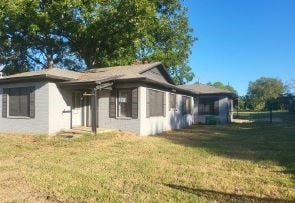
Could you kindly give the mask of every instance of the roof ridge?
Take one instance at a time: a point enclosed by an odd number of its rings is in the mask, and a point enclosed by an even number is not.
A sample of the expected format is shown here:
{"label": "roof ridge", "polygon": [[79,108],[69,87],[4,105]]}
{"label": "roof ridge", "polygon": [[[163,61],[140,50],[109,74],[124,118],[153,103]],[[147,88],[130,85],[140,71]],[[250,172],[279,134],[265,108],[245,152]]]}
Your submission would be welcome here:
{"label": "roof ridge", "polygon": [[124,65],[120,65],[105,67],[96,67],[86,70],[86,72],[91,72],[89,73],[93,72],[90,70],[94,70],[94,72],[99,72],[105,69],[109,69],[124,68],[131,68],[138,67],[136,68],[144,67],[148,68],[149,67],[161,64],[161,62],[151,62],[153,63],[137,64]]}

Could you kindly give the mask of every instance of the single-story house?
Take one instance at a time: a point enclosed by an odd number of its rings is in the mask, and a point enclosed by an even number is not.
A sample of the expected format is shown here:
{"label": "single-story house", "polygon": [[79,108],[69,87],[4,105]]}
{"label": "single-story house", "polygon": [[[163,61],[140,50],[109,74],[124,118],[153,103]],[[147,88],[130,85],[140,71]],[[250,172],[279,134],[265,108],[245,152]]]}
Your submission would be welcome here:
{"label": "single-story house", "polygon": [[[91,127],[94,133],[98,128],[109,128],[132,132],[142,135],[150,135],[188,126],[202,121],[198,114],[202,111],[201,116],[215,112],[208,111],[203,99],[199,92],[186,86],[177,86],[173,81],[161,62],[154,63],[112,67],[87,70],[83,72],[78,72],[55,68],[22,73],[0,78],[0,127],[0,132],[11,133],[47,134],[53,135],[60,131],[82,126]],[[225,98],[218,94],[206,94],[203,98]],[[223,102],[229,102],[228,98],[220,102],[219,113],[223,108]],[[204,102],[204,110],[199,110]]]}

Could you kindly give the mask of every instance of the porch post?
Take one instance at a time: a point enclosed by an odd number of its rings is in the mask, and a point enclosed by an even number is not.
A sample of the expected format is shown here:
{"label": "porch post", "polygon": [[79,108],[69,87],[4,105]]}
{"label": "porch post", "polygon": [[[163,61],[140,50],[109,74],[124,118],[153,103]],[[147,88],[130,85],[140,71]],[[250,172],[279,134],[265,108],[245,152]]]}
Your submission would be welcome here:
{"label": "porch post", "polygon": [[73,127],[73,123],[72,125],[73,121],[73,108],[71,103],[70,112],[70,129],[74,128]]}
{"label": "porch post", "polygon": [[92,115],[91,113],[92,117],[92,131],[96,136],[97,134],[97,91],[95,87],[92,92],[93,93],[92,100]]}

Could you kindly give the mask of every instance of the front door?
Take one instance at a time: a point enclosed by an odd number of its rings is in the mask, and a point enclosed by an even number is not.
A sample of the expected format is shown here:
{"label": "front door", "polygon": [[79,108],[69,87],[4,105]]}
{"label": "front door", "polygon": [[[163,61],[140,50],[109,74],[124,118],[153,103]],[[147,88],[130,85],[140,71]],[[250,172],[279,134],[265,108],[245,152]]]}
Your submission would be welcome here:
{"label": "front door", "polygon": [[82,126],[82,97],[83,99],[81,92],[77,91],[73,92],[72,93],[72,126],[75,127]]}

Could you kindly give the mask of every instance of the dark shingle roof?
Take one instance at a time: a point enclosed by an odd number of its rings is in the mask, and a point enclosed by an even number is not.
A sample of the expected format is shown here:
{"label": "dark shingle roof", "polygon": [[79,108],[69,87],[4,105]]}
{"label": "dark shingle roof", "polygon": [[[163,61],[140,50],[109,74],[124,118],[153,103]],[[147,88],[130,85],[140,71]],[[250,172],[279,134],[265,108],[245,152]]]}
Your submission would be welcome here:
{"label": "dark shingle roof", "polygon": [[56,68],[51,68],[53,69],[43,69],[38,71],[34,71],[26,72],[15,74],[1,78],[0,81],[3,80],[18,79],[29,78],[33,77],[32,78],[39,76],[42,76],[46,78],[53,78],[67,80],[78,79],[81,75],[83,73],[68,70]]}
{"label": "dark shingle roof", "polygon": [[84,72],[79,78],[75,80],[69,81],[69,83],[74,83],[93,82],[103,80],[107,80],[108,78],[123,79],[136,79],[145,78],[141,73],[158,66],[162,64],[159,62],[155,62],[157,63],[142,64],[134,65],[122,66],[118,66],[102,68],[90,69]]}
{"label": "dark shingle roof", "polygon": [[175,85],[172,79],[165,69],[161,62],[154,62],[156,63],[141,64],[122,66],[117,66],[111,67],[90,69],[86,71],[82,72],[70,71],[70,70],[55,68],[49,69],[45,69],[38,71],[34,71],[21,73],[8,76],[0,79],[0,83],[15,81],[25,79],[36,78],[36,77],[56,79],[62,80],[64,84],[83,83],[90,83],[94,82],[105,81],[113,79],[119,80],[136,79],[152,79],[140,74],[151,69],[155,67],[159,67],[163,75],[167,81],[157,81],[163,83]]}
{"label": "dark shingle roof", "polygon": [[227,94],[232,95],[234,96],[235,94],[230,91],[226,90],[225,90],[208,85],[200,84],[194,84],[190,85],[179,85],[179,87],[180,87],[187,90],[191,91],[197,94]]}

